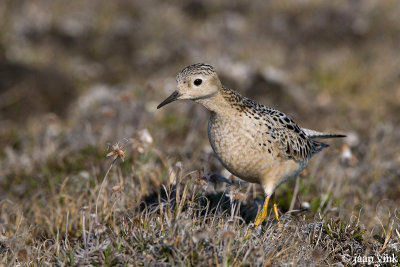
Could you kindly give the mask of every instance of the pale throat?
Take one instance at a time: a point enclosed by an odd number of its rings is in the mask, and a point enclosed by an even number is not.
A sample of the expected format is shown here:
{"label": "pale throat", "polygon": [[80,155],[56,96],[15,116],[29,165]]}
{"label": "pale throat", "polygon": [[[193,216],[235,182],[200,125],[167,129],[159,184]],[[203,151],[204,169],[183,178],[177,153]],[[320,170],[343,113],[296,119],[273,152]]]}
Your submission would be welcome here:
{"label": "pale throat", "polygon": [[218,114],[219,113],[225,113],[226,111],[227,110],[231,108],[231,106],[226,100],[220,93],[219,91],[201,98],[195,99],[194,101],[201,104],[209,110]]}

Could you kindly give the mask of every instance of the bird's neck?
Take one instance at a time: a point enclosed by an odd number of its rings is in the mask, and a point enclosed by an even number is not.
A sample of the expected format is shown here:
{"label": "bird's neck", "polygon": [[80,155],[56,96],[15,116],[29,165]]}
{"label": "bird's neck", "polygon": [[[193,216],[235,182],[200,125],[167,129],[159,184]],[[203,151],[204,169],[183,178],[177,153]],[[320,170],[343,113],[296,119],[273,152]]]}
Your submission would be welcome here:
{"label": "bird's neck", "polygon": [[209,110],[217,114],[225,114],[229,112],[232,108],[232,107],[225,97],[222,95],[220,91],[207,98],[203,98],[194,101],[201,104]]}

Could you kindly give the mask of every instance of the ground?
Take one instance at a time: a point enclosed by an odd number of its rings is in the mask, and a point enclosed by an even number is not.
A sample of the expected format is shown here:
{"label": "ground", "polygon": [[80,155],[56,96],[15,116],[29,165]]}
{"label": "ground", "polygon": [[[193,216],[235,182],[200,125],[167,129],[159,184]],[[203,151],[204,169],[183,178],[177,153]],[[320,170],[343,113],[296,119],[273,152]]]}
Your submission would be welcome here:
{"label": "ground", "polygon": [[[0,265],[54,265],[133,266],[166,265],[206,266],[359,265],[382,261],[389,266],[399,266],[400,256],[399,182],[400,174],[400,64],[398,53],[400,46],[400,7],[396,1],[252,1],[251,5],[236,1],[189,1],[185,2],[141,1],[17,1],[8,0],[0,2],[0,205]],[[250,239],[245,239],[264,197],[259,187],[241,181],[224,170],[209,145],[206,132],[208,111],[194,103],[179,101],[157,111],[156,106],[174,90],[176,74],[185,66],[197,62],[207,62],[214,66],[224,84],[265,105],[276,108],[289,115],[302,127],[348,135],[345,140],[327,140],[330,146],[313,158],[299,177],[281,186],[273,197],[281,216],[280,227],[271,212],[265,223],[251,231]]]}

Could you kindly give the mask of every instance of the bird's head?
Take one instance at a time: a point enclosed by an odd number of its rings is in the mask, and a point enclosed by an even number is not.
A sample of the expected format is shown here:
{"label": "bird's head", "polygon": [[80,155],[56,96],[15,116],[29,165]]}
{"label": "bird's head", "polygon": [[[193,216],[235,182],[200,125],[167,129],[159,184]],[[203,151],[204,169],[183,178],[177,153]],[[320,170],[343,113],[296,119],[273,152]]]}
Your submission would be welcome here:
{"label": "bird's head", "polygon": [[195,101],[209,98],[217,94],[220,87],[221,87],[221,83],[214,69],[211,65],[201,63],[197,63],[186,67],[180,71],[176,78],[177,82],[177,89],[167,98],[161,103],[157,106],[157,110],[158,109],[167,104],[176,100],[181,99],[187,99]]}

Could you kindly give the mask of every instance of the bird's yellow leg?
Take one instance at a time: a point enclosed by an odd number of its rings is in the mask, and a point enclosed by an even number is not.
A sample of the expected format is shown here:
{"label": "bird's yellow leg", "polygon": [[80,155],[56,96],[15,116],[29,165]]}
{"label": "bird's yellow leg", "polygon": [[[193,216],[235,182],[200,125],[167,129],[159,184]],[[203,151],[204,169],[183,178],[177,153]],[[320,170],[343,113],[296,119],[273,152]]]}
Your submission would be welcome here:
{"label": "bird's yellow leg", "polygon": [[271,196],[267,196],[264,202],[263,209],[262,207],[261,213],[260,211],[257,217],[257,220],[255,222],[255,226],[257,226],[263,222],[267,216],[268,205],[270,197]]}
{"label": "bird's yellow leg", "polygon": [[278,225],[280,228],[281,224],[279,219],[278,208],[277,210],[277,205],[275,202],[273,206],[274,210],[274,213],[277,220]]}
{"label": "bird's yellow leg", "polygon": [[[268,205],[270,197],[271,196],[267,196],[264,202],[264,204],[262,210],[258,212],[257,218],[254,225],[257,226],[263,222],[267,216]],[[246,240],[250,237],[251,229],[250,229],[246,235],[245,240]]]}

